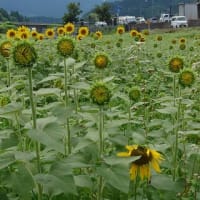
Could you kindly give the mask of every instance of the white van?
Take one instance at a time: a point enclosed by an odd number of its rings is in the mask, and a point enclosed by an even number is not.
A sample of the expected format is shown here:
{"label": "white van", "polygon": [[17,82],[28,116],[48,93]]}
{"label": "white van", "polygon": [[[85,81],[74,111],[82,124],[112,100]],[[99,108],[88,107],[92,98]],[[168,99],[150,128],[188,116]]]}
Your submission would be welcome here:
{"label": "white van", "polygon": [[188,22],[185,16],[173,16],[171,19],[171,27],[174,28],[184,27],[188,27]]}

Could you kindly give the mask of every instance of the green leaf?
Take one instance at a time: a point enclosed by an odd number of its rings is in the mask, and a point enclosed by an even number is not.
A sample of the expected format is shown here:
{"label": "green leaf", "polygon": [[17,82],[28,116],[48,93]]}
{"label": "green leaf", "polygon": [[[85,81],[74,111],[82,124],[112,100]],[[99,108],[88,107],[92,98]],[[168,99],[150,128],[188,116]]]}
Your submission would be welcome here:
{"label": "green leaf", "polygon": [[130,182],[129,170],[127,166],[121,165],[115,165],[111,167],[106,166],[102,166],[99,168],[97,170],[98,175],[102,176],[103,177],[105,182],[109,184],[115,188],[123,192],[124,193],[128,193],[129,189],[129,180]]}
{"label": "green leaf", "polygon": [[184,190],[185,182],[183,179],[181,179],[175,182],[171,179],[173,178],[166,175],[159,174],[157,175],[152,176],[151,183],[152,186],[159,190],[165,190],[177,193],[180,192],[182,192]]}
{"label": "green leaf", "polygon": [[[28,135],[31,139],[40,143],[46,145],[47,148],[52,149],[56,151],[64,154],[64,143],[63,145],[62,141],[56,140],[52,137],[47,134],[44,133],[44,131],[36,129],[31,129],[30,131],[29,129],[27,133]],[[56,132],[55,133],[56,135]]]}
{"label": "green leaf", "polygon": [[170,106],[172,107],[168,107],[161,109],[156,109],[159,113],[166,114],[173,114],[177,113],[178,110],[177,107],[174,107]]}
{"label": "green leaf", "polygon": [[70,85],[71,88],[79,89],[83,89],[88,90],[91,86],[85,82],[78,82],[74,83],[71,87]]}
{"label": "green leaf", "polygon": [[11,164],[15,162],[15,158],[13,153],[11,153],[5,152],[7,153],[0,154],[0,170],[4,168],[9,166]]}
{"label": "green leaf", "polygon": [[74,176],[75,185],[79,187],[81,187],[92,188],[93,184],[91,180],[91,177],[87,175],[77,175],[79,176]]}
{"label": "green leaf", "polygon": [[61,92],[61,90],[57,88],[42,88],[40,89],[34,93],[38,96],[47,96],[54,95],[59,97]]}
{"label": "green leaf", "polygon": [[12,103],[8,104],[3,107],[1,107],[0,111],[0,115],[15,113],[20,112],[22,110],[22,106],[20,104],[16,103]]}
{"label": "green leaf", "polygon": [[27,200],[31,200],[31,192],[34,187],[34,181],[32,176],[23,164],[19,163],[17,167],[17,170],[11,174],[11,176],[9,182],[12,186],[12,188],[15,192],[17,194],[20,196],[20,199]]}
{"label": "green leaf", "polygon": [[36,182],[42,184],[43,186],[44,192],[52,197],[63,193],[66,194],[77,194],[75,184],[73,178],[73,176],[69,175],[68,176],[58,177],[54,175],[48,174],[36,174],[34,178]]}

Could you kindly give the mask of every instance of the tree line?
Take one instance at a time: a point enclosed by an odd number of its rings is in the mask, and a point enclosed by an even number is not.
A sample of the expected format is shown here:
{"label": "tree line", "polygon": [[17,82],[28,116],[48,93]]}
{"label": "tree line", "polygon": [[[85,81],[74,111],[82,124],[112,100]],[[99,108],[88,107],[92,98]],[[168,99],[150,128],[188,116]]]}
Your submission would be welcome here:
{"label": "tree line", "polygon": [[9,14],[5,9],[1,8],[0,9],[0,21],[5,22],[7,21],[18,22],[28,21],[28,17],[26,17],[22,15],[17,11],[11,11]]}

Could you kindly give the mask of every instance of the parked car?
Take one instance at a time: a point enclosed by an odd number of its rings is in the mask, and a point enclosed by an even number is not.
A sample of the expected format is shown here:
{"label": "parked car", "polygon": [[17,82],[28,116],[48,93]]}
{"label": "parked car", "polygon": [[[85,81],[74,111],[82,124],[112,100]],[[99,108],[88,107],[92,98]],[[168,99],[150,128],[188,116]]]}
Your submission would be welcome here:
{"label": "parked car", "polygon": [[188,22],[185,16],[173,16],[171,19],[171,27],[174,28],[184,27],[188,27]]}
{"label": "parked car", "polygon": [[153,17],[148,20],[152,23],[158,23],[159,22],[158,18],[154,17]]}
{"label": "parked car", "polygon": [[142,24],[140,23],[145,23],[145,18],[143,17],[137,17],[136,20],[137,23]]}
{"label": "parked car", "polygon": [[104,21],[97,21],[96,23],[95,21],[95,26],[98,27],[102,27],[107,26],[107,23]]}

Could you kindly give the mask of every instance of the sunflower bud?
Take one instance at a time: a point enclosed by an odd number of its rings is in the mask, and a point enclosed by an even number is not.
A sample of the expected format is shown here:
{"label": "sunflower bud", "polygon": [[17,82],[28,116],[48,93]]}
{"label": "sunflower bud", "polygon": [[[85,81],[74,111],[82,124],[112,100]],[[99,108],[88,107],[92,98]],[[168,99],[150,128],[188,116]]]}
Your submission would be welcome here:
{"label": "sunflower bud", "polygon": [[109,65],[110,61],[108,56],[104,53],[100,53],[96,54],[96,55],[94,59],[94,63],[95,67],[99,69],[103,69],[107,67]]}
{"label": "sunflower bud", "polygon": [[95,84],[92,88],[90,92],[90,96],[93,102],[98,105],[103,105],[107,104],[110,100],[111,96],[111,93],[107,86],[103,83],[101,82],[99,82]]}
{"label": "sunflower bud", "polygon": [[0,46],[0,53],[3,57],[8,58],[10,55],[10,51],[12,44],[11,46],[11,42],[7,41],[3,42]]}
{"label": "sunflower bud", "polygon": [[181,72],[179,75],[179,82],[183,87],[187,87],[187,86],[189,87],[194,83],[195,79],[195,75],[193,71],[189,69],[186,69],[182,71]]}
{"label": "sunflower bud", "polygon": [[35,62],[36,62],[37,56],[35,49],[30,43],[26,42],[21,42],[23,43],[20,43],[16,46],[15,47],[13,53],[13,57],[15,64],[23,67],[32,67]]}
{"label": "sunflower bud", "polygon": [[169,62],[169,69],[171,72],[178,73],[183,67],[183,63],[184,65],[183,60],[183,59],[179,57],[173,57]]}
{"label": "sunflower bud", "polygon": [[58,41],[57,45],[57,49],[60,55],[64,57],[66,57],[72,55],[74,51],[75,47],[74,41],[72,39],[68,38],[62,38]]}
{"label": "sunflower bud", "polygon": [[135,101],[137,102],[140,98],[140,94],[141,96],[140,91],[138,87],[132,87],[129,92],[129,96],[130,100]]}

